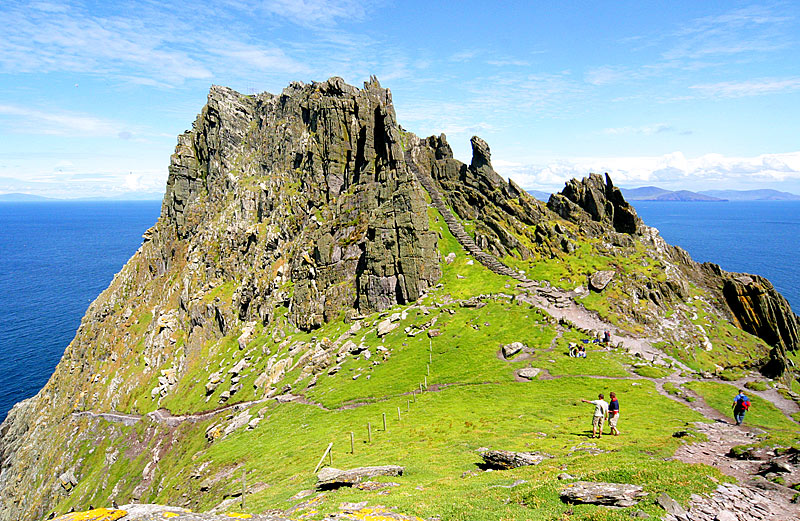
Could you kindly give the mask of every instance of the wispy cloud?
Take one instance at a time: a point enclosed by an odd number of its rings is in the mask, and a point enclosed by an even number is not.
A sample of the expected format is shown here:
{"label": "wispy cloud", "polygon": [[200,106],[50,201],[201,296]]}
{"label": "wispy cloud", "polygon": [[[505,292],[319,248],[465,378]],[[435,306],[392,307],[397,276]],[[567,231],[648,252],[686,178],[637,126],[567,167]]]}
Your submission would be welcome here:
{"label": "wispy cloud", "polygon": [[792,18],[776,13],[775,9],[765,6],[751,6],[746,8],[736,9],[720,15],[695,19],[674,33],[678,43],[662,54],[666,60],[698,59],[718,55],[729,55],[754,52],[758,53],[769,52],[785,48],[790,38],[780,30]]}
{"label": "wispy cloud", "polygon": [[770,78],[757,80],[734,82],[723,82],[707,84],[699,84],[690,86],[690,88],[695,90],[705,96],[717,98],[737,98],[779,93],[792,92],[800,90],[800,77],[780,79]]}
{"label": "wispy cloud", "polygon": [[631,135],[629,134],[648,136],[677,131],[673,126],[661,123],[635,127],[619,127],[603,129],[602,133],[608,135]]}
{"label": "wispy cloud", "polygon": [[4,116],[14,118],[14,124],[8,126],[10,131],[28,133],[73,136],[117,136],[123,139],[130,139],[133,135],[119,123],[89,115],[62,111],[56,112],[49,112],[11,105],[0,105],[0,119]]}

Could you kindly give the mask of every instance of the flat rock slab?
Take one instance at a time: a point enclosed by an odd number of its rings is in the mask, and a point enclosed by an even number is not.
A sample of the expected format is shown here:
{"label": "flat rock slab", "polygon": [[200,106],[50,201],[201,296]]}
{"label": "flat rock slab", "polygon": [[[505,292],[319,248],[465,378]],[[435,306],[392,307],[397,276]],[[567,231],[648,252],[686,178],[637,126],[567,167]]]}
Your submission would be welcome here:
{"label": "flat rock slab", "polygon": [[579,481],[567,486],[561,493],[561,498],[564,502],[592,504],[626,507],[634,506],[642,497],[647,495],[641,486],[629,484]]}
{"label": "flat rock slab", "polygon": [[234,519],[247,519],[253,521],[289,521],[288,518],[279,515],[263,514],[258,515],[245,513],[231,512],[222,514],[200,513],[195,513],[183,508],[152,504],[136,504],[134,505],[124,505],[115,509],[100,508],[88,511],[71,513],[55,518],[55,521],[161,521],[167,519],[179,521],[230,521]]}
{"label": "flat rock slab", "polygon": [[535,368],[530,367],[524,368],[519,370],[517,374],[521,377],[526,379],[531,380],[537,377],[541,370],[540,368]]}
{"label": "flat rock slab", "polygon": [[516,452],[500,450],[490,450],[481,453],[481,456],[488,467],[505,470],[525,466],[537,465],[547,458],[553,457],[545,453],[533,452]]}
{"label": "flat rock slab", "polygon": [[342,470],[329,467],[324,468],[317,474],[318,480],[318,486],[324,487],[339,486],[351,486],[359,482],[363,479],[379,476],[398,476],[402,475],[404,471],[404,467],[395,465],[362,467],[346,470]]}

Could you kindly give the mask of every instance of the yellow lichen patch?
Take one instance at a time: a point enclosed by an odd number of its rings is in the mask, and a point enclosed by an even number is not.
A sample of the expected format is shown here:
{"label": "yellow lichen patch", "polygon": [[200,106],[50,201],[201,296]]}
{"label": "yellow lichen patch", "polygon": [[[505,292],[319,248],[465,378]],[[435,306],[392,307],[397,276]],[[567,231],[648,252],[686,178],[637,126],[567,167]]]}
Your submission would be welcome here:
{"label": "yellow lichen patch", "polygon": [[87,511],[70,513],[56,519],[59,521],[115,521],[127,515],[127,511],[123,510],[100,508]]}
{"label": "yellow lichen patch", "polygon": [[420,518],[415,516],[409,516],[388,511],[381,508],[364,508],[344,515],[352,519],[360,521],[425,521]]}
{"label": "yellow lichen patch", "polygon": [[251,514],[242,513],[228,512],[227,511],[226,516],[233,518],[240,519],[246,519],[253,518]]}
{"label": "yellow lichen patch", "polygon": [[173,512],[162,512],[162,517],[165,518],[171,518],[178,517],[180,514]]}

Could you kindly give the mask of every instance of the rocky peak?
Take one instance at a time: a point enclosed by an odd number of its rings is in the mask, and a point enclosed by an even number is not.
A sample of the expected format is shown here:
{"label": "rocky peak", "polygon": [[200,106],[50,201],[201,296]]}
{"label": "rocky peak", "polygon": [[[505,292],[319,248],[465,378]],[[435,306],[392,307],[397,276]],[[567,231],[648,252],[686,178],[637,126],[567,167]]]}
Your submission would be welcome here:
{"label": "rocky peak", "polygon": [[605,173],[605,179],[597,174],[591,174],[582,180],[572,179],[567,182],[561,193],[552,195],[548,203],[548,207],[566,219],[577,222],[586,220],[586,216],[593,221],[609,225],[617,232],[628,234],[638,234],[642,229],[643,223],[636,213],[635,209],[625,200],[620,190],[614,186],[609,175]]}

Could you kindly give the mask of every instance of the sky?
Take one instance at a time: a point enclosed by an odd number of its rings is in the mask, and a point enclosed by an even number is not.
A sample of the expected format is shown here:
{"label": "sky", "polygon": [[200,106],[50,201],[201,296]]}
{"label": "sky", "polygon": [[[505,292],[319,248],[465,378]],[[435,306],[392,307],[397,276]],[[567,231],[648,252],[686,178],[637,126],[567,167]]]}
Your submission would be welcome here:
{"label": "sky", "polygon": [[458,159],[470,162],[470,136],[479,135],[490,144],[494,169],[530,190],[559,191],[569,178],[608,171],[618,186],[697,190],[771,188],[800,194],[800,2],[685,1],[535,2],[340,0],[101,1],[1,1],[3,30],[0,34],[0,193],[17,192],[64,198],[95,196],[121,198],[163,193],[176,136],[190,128],[212,84],[227,85],[243,93],[279,92],[292,81],[312,82],[338,76],[359,87],[374,74],[392,93],[399,124],[420,136],[445,133]]}

